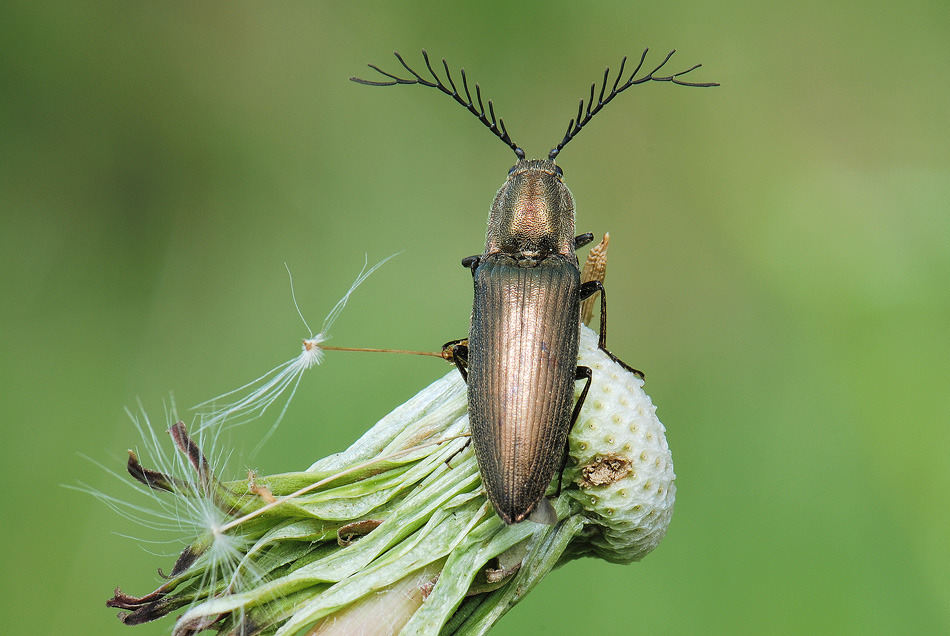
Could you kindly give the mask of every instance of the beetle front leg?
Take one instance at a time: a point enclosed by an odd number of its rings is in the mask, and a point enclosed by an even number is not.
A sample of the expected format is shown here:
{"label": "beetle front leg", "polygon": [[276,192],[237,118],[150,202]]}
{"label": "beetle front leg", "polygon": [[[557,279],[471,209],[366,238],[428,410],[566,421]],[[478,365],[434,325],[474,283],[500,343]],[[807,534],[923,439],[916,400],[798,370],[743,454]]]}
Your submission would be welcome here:
{"label": "beetle front leg", "polygon": [[[464,338],[447,342],[442,346],[442,357],[448,361],[454,363],[462,376],[463,380],[467,382],[468,341],[468,338]],[[467,448],[471,443],[471,436],[463,446],[447,458],[444,462],[448,468],[452,468],[450,461]]]}
{"label": "beetle front leg", "polygon": [[448,361],[454,363],[462,376],[464,381],[467,383],[468,344],[468,338],[463,338],[445,343],[442,347],[442,357]]}
{"label": "beetle front leg", "polygon": [[607,310],[605,290],[602,282],[598,280],[593,280],[581,284],[580,289],[580,299],[583,301],[599,291],[601,295],[601,310],[599,340],[598,347],[609,357],[624,368],[642,379],[645,377],[643,372],[629,366],[609,351],[606,347],[607,319]]}

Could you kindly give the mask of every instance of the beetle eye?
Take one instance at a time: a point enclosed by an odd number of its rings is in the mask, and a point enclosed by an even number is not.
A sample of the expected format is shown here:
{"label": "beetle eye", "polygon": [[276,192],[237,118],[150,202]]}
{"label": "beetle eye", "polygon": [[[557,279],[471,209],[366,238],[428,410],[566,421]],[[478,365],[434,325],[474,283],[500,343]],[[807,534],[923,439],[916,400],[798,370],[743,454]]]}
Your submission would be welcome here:
{"label": "beetle eye", "polygon": [[558,177],[562,177],[564,173],[561,167],[557,165],[555,165],[555,167],[556,173]]}
{"label": "beetle eye", "polygon": [[509,176],[516,170],[517,166],[517,165],[511,167],[508,173]]}

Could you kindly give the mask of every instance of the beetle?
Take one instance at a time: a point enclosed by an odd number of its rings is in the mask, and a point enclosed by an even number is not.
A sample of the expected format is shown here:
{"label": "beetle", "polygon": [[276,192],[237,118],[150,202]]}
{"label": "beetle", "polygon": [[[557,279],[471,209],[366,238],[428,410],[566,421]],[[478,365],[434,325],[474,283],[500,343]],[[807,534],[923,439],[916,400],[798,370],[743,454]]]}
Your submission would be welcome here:
{"label": "beetle", "polygon": [[[473,101],[464,69],[460,70],[465,97],[460,95],[445,59],[441,60],[448,85],[435,72],[425,49],[422,53],[431,81],[413,70],[397,51],[393,54],[412,77],[403,78],[370,64],[371,68],[388,79],[378,82],[351,76],[351,81],[372,86],[419,85],[440,90],[468,110],[514,151],[517,161],[496,195],[490,213],[484,253],[461,260],[473,275],[474,299],[468,338],[447,343],[443,348],[467,382],[472,440],[486,495],[505,524],[519,523],[528,517],[553,524],[552,509],[544,496],[556,472],[562,473],[567,460],[567,438],[583,404],[592,381],[591,368],[577,365],[580,303],[600,291],[601,309],[599,347],[612,359],[642,378],[643,374],[624,363],[606,349],[606,295],[601,281],[582,282],[575,250],[594,239],[591,233],[575,236],[575,198],[563,181],[563,169],[554,162],[559,153],[609,101],[631,86],[656,81],[695,87],[718,86],[714,82],[694,83],[678,79],[702,65],[666,76],[657,76],[676,50],[647,74],[637,77],[650,49],[645,49],[636,68],[622,84],[626,56],[606,98],[610,69],[605,70],[596,104],[594,82],[587,103],[582,99],[562,141],[549,152],[546,159],[526,159],[525,153],[510,137],[502,119],[496,119],[491,99],[486,113],[478,83]],[[574,398],[576,380],[587,380],[576,402]]]}

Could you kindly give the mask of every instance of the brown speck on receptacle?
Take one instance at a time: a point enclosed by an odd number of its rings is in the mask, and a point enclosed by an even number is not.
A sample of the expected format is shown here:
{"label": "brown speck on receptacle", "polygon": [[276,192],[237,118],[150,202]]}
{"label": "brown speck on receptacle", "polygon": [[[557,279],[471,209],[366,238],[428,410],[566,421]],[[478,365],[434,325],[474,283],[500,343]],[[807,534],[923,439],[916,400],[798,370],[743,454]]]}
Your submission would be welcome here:
{"label": "brown speck on receptacle", "polygon": [[632,472],[632,463],[627,459],[619,455],[597,455],[592,461],[581,468],[580,476],[577,482],[582,489],[613,484],[627,476]]}

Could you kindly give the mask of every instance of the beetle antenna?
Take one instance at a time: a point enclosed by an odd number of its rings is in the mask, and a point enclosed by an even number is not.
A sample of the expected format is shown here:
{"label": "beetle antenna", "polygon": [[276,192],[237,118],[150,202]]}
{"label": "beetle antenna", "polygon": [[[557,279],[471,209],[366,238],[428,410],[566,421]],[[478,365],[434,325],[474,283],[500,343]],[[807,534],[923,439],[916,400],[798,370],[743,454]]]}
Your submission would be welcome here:
{"label": "beetle antenna", "polygon": [[409,78],[402,78],[387,72],[372,64],[367,65],[382,75],[391,79],[391,81],[373,81],[351,76],[350,81],[369,86],[391,86],[407,84],[416,84],[437,89],[448,95],[474,115],[499,138],[514,151],[519,159],[525,159],[525,153],[516,143],[512,141],[501,118],[496,119],[492,101],[488,99],[488,115],[486,112],[479,85],[475,84],[476,98],[472,98],[464,68],[459,69],[466,98],[462,97],[457,89],[446,61],[442,58],[442,63],[449,85],[444,84],[431,65],[427,52],[423,48],[422,53],[427,68],[434,81],[427,80],[410,67],[399,53],[394,51],[394,55],[402,65],[413,77]]}
{"label": "beetle antenna", "polygon": [[678,79],[703,65],[697,64],[686,70],[666,76],[660,76],[656,75],[666,64],[675,53],[675,49],[669,52],[661,63],[651,71],[642,77],[636,77],[642,67],[648,52],[650,48],[646,48],[642,53],[639,63],[624,84],[620,84],[624,74],[624,67],[627,60],[626,55],[622,60],[619,71],[609,94],[605,97],[606,88],[609,78],[610,69],[606,67],[596,106],[594,102],[596,83],[591,84],[590,94],[587,101],[586,108],[584,99],[580,100],[577,116],[569,122],[566,133],[562,141],[549,152],[549,159],[553,160],[567,143],[571,141],[592,118],[608,103],[617,95],[631,86],[645,83],[650,81],[667,82],[683,86],[698,87],[707,87],[720,86],[717,82],[694,83]]}

